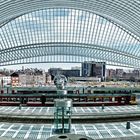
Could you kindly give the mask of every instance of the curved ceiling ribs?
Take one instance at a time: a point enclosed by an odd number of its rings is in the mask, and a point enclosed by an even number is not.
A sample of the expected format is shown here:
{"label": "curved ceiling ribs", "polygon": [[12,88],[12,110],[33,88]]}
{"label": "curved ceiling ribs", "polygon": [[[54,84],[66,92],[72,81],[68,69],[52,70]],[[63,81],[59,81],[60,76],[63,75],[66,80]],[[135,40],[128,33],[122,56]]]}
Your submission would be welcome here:
{"label": "curved ceiling ribs", "polygon": [[81,9],[93,12],[103,16],[104,17],[111,19],[117,23],[119,23],[125,26],[140,37],[140,26],[139,28],[140,20],[140,1],[138,0],[112,0],[86,0],[40,0],[35,0],[33,1],[29,0],[23,1],[25,0],[15,0],[17,1],[9,0],[8,1],[2,0],[4,1],[0,3],[0,7],[1,19],[0,23],[4,22],[5,20],[13,18],[23,14],[41,9],[47,8],[51,8],[68,7],[76,9]]}
{"label": "curved ceiling ribs", "polygon": [[[65,61],[74,62],[81,62],[87,59],[96,60],[106,61],[110,64],[121,65],[133,67],[140,67],[140,4],[139,0],[112,0],[98,0],[100,1],[94,0],[48,0],[47,1],[41,0],[36,0],[32,1],[28,0],[24,1],[16,0],[18,1],[11,1],[13,0],[5,1],[3,0],[0,4],[0,65],[4,65],[33,62],[35,60],[38,62],[56,62],[60,58],[64,59],[59,61],[67,62]],[[50,56],[57,56],[57,59],[52,57],[49,61]],[[79,59],[75,57],[79,55]],[[32,59],[37,57],[38,59]]]}
{"label": "curved ceiling ribs", "polygon": [[[8,51],[5,51],[5,53],[1,53],[1,60],[3,65],[7,62],[11,63],[9,62],[16,60],[20,60],[25,59],[42,56],[46,56],[55,55],[59,56],[64,55],[69,56],[77,56],[89,58],[94,58],[98,59],[102,58],[102,60],[107,61],[109,62],[107,63],[111,63],[112,59],[115,61],[113,61],[115,65],[120,65],[125,62],[126,67],[127,66],[130,66],[130,64],[134,66],[138,64],[138,60],[135,60],[135,57],[130,56],[126,54],[123,54],[119,52],[115,53],[113,53],[113,50],[107,50],[106,48],[102,48],[102,49],[98,46],[93,46],[92,48],[87,44],[83,44],[83,46],[80,45],[82,44],[64,44],[64,42],[62,46],[62,44],[33,44],[30,46],[19,47],[19,49],[16,48],[16,49]],[[77,61],[82,62],[81,58]],[[59,61],[63,62],[63,59],[60,59]],[[76,59],[72,59],[70,60],[76,61]],[[108,56],[107,58],[106,60],[106,56]],[[127,60],[130,59],[130,61]],[[22,60],[21,63],[23,63]],[[68,56],[67,59],[68,61]],[[54,61],[53,58],[52,60]],[[45,60],[44,62],[46,62]]]}
{"label": "curved ceiling ribs", "polygon": [[[86,47],[70,46],[70,44],[68,48],[61,46],[55,45],[57,46],[52,45],[54,46],[45,47],[47,46],[38,46],[33,48],[35,49],[28,48],[14,51],[14,54],[12,52],[6,53],[7,54],[1,56],[2,62],[3,65],[10,64],[13,60],[13,62],[16,61],[21,63],[25,63],[25,62],[21,60],[27,60],[30,58],[35,58],[43,56],[48,56],[44,59],[46,60],[40,59],[36,59],[37,62],[47,62],[46,59],[49,56],[60,56],[58,57],[50,60],[52,61],[59,62],[64,62],[63,59],[64,59],[62,56],[65,56],[66,62],[70,61],[71,62],[83,62],[81,61],[85,59],[79,59],[73,56],[77,56],[84,57],[88,58],[89,61],[94,59],[92,59],[92,58],[100,60],[101,56],[103,61],[108,61],[109,64],[111,64],[111,60],[114,59],[114,61],[113,61],[115,65],[121,65],[121,61],[125,62],[125,66],[132,66],[131,62],[132,60],[134,66],[139,62],[131,57],[131,61],[127,62],[129,61],[126,60],[130,57],[123,55],[117,54],[114,54],[108,51],[97,49],[96,47],[91,49],[90,47]],[[106,55],[109,55],[108,60],[106,59]],[[16,55],[17,56],[13,58],[14,55],[15,53]],[[72,56],[74,57],[72,58],[68,57],[70,56]],[[8,55],[9,61],[7,58]],[[31,61],[29,60],[29,62],[33,62]],[[61,56],[61,58],[60,58],[59,57]],[[5,60],[6,58],[6,62]],[[26,55],[23,55],[24,54]],[[28,64],[28,61],[27,62]]]}

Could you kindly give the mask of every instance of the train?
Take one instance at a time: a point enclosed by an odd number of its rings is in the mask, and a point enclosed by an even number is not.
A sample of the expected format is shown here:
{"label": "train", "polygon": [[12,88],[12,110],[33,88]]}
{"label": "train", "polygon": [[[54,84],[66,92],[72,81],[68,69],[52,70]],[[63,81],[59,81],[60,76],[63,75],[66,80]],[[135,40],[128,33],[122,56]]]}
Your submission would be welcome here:
{"label": "train", "polygon": [[[136,95],[133,93],[140,93],[140,89],[133,88],[135,89],[129,88],[107,88],[103,87],[99,88],[87,87],[78,87],[74,88],[72,87],[68,87],[67,90],[67,95],[65,95],[65,98],[71,98],[73,101],[73,106],[92,106],[111,105],[135,105],[137,104],[136,99]],[[0,97],[0,105],[19,105],[21,104],[29,106],[51,106],[55,105],[53,103],[54,99],[59,98],[59,94],[58,96],[57,91],[55,88],[17,88],[18,89],[14,89],[10,90],[12,91],[11,93],[7,93],[1,92]]]}

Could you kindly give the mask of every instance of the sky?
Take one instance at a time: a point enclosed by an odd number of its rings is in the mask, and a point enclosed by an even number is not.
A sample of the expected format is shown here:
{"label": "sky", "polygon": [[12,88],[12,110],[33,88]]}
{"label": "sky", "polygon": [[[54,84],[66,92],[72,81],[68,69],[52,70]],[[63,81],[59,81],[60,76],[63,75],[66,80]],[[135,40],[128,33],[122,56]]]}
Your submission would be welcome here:
{"label": "sky", "polygon": [[[123,30],[107,20],[95,14],[89,13],[85,11],[76,10],[72,9],[49,9],[47,10],[43,10],[37,11],[24,15],[9,23],[5,26],[3,28],[2,36],[0,39],[1,45],[0,43],[0,48],[5,47],[9,47],[21,46],[27,44],[43,43],[48,42],[67,42],[96,44],[100,46],[106,46],[115,49],[118,47],[118,50],[124,49],[122,50],[128,52],[134,50],[132,49],[138,47],[139,44],[133,45],[135,39],[126,32],[123,31]],[[52,68],[56,67],[59,68],[69,69],[76,66],[81,66],[81,64],[73,63],[68,64],[56,63],[52,64],[48,63],[39,64],[13,65],[12,66],[0,67],[0,69],[4,68],[11,69],[21,69],[23,65],[26,68],[39,68],[43,69],[48,70],[48,68]],[[115,69],[117,67],[110,66],[106,68],[111,68]],[[4,41],[1,40],[3,36]],[[6,35],[6,39],[5,37],[4,33]]]}
{"label": "sky", "polygon": [[[95,44],[103,46],[107,46],[115,48],[118,46],[118,50],[119,49],[123,48],[127,53],[128,50],[128,52],[133,48],[138,47],[137,43],[134,46],[132,42],[136,40],[126,32],[112,23],[105,19],[99,16],[94,14],[90,14],[85,11],[74,10],[70,9],[49,9],[47,10],[42,10],[27,14],[24,15],[10,22],[5,26],[2,29],[2,37],[0,38],[1,44],[0,43],[0,48],[9,46],[11,47],[20,46],[28,43],[31,44],[37,43],[52,42],[72,42]],[[7,37],[5,39],[5,33]],[[125,41],[127,38],[127,42]]]}
{"label": "sky", "polygon": [[[25,68],[23,69],[30,68],[35,68],[42,69],[46,71],[48,71],[49,68],[58,68],[67,69],[71,69],[73,67],[78,67],[76,66],[81,67],[81,64],[79,63],[37,63],[35,64],[26,64],[22,65],[24,64],[20,65],[16,65],[6,66],[1,66],[0,69],[4,69],[5,68],[11,70],[15,70],[22,69],[23,66]],[[115,66],[111,66],[107,65],[107,69],[114,69],[119,68],[123,69],[122,68],[126,71],[128,70],[132,70],[132,68],[121,67],[117,66],[119,67]]]}
{"label": "sky", "polygon": [[45,69],[43,70],[48,71],[49,68],[60,68],[67,69],[71,69],[71,67],[75,67],[76,66],[80,67],[81,65],[82,64],[74,63],[38,63],[36,64],[26,64],[18,65],[4,66],[0,67],[0,69],[4,69],[3,68],[15,70],[22,69],[23,66],[24,68],[24,69],[28,68],[32,68]]}

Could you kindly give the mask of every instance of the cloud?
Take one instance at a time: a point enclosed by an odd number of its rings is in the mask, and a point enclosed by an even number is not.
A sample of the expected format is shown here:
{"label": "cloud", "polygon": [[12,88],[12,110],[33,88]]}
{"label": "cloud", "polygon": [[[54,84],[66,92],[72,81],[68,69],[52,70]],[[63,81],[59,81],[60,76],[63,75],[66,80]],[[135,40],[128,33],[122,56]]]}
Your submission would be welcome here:
{"label": "cloud", "polygon": [[0,29],[1,36],[0,40],[2,43],[0,44],[0,48],[4,47],[2,46],[8,47],[12,47],[27,44],[37,43],[52,42],[71,42],[93,44],[97,45],[104,46],[120,50],[125,50],[125,51],[137,48],[138,50],[138,41],[134,46],[135,39],[127,33],[121,29],[105,19],[94,14],[79,10],[69,9],[48,9],[46,10],[42,10],[30,13],[22,16],[14,20],[6,25]]}

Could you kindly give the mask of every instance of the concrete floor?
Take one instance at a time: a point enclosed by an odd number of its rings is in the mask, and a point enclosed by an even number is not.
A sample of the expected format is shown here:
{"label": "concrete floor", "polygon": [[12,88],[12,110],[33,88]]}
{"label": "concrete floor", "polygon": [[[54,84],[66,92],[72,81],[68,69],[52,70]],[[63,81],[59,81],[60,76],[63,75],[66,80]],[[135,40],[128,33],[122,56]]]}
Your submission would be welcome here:
{"label": "concrete floor", "polygon": [[[140,121],[132,121],[131,124],[131,129],[126,129],[126,122],[108,123],[99,123],[91,124],[93,123],[87,124],[83,124],[85,123],[79,124],[72,124],[72,133],[75,134],[81,134],[91,137],[89,138],[100,139],[107,138],[105,139],[112,138],[124,137],[136,136],[140,136]],[[36,139],[45,140],[51,136],[53,136],[52,132],[53,126],[53,124],[37,124],[17,123],[10,123],[0,122],[0,139],[3,138],[15,138],[19,140],[21,139],[38,140]],[[83,114],[85,115],[92,114],[91,116],[93,116],[93,114],[100,114],[107,113],[107,114],[114,113],[125,113],[130,112],[128,113],[133,114],[135,112],[140,112],[140,107],[135,105],[136,106],[106,106],[104,110],[103,111],[101,107],[74,107],[73,110],[73,114]],[[52,107],[22,107],[20,111],[19,107],[15,107],[1,106],[0,109],[0,115],[6,114],[7,115],[29,115],[33,116],[35,115],[42,116],[53,115],[54,108]]]}
{"label": "concrete floor", "polygon": [[[140,135],[140,121],[135,121],[131,122],[131,129],[126,129],[126,122],[118,123],[106,123],[88,124],[73,124],[72,127],[72,133],[75,134],[80,134],[85,135],[91,138],[97,139],[110,138],[126,137],[131,136],[136,136]],[[45,140],[51,136],[55,135],[53,134],[52,133],[53,125],[51,124],[32,124],[14,123],[0,123],[0,137],[7,138],[5,137],[9,138],[24,139],[35,140],[39,139],[41,140]]]}

